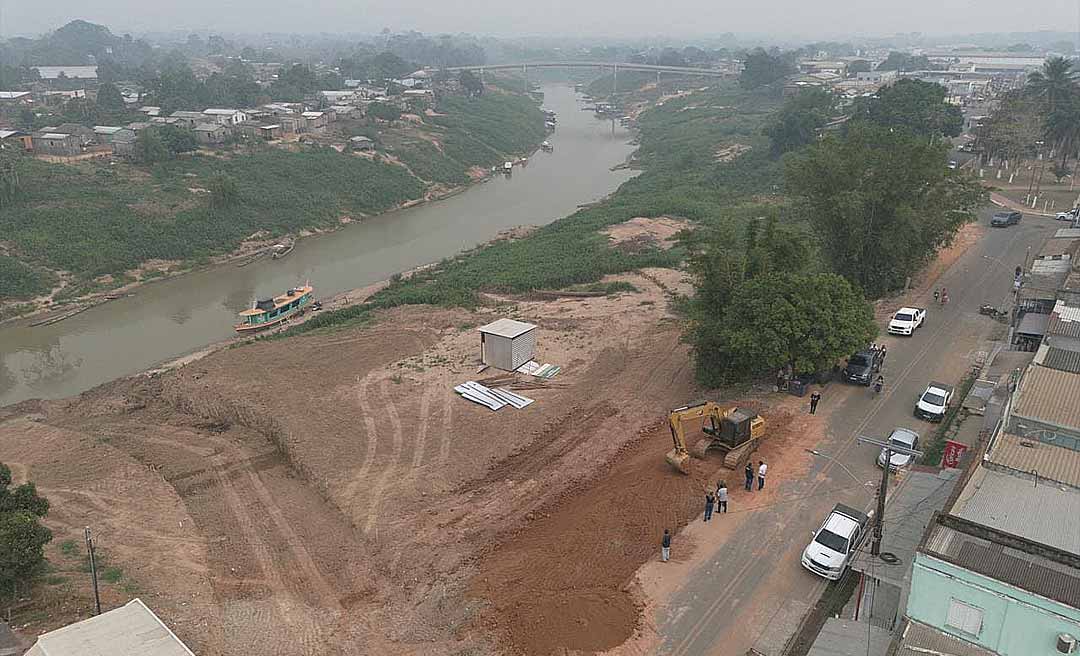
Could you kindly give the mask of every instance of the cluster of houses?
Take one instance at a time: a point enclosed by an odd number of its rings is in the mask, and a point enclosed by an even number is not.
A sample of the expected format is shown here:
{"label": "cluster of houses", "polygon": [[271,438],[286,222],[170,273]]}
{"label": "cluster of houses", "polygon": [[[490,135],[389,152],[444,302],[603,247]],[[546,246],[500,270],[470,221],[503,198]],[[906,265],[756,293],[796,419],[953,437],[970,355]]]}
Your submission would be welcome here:
{"label": "cluster of houses", "polygon": [[[953,104],[960,105],[987,100],[1002,91],[1022,86],[1028,73],[1041,67],[1046,56],[974,51],[941,50],[914,53],[925,56],[939,70],[877,70],[877,66],[886,58],[888,52],[868,53],[864,56],[828,58],[823,56],[798,61],[799,72],[785,80],[784,95],[789,96],[810,88],[825,89],[845,99],[870,95],[902,78],[914,78],[938,84],[946,88],[946,100]],[[855,62],[872,62],[873,70],[852,72]]]}

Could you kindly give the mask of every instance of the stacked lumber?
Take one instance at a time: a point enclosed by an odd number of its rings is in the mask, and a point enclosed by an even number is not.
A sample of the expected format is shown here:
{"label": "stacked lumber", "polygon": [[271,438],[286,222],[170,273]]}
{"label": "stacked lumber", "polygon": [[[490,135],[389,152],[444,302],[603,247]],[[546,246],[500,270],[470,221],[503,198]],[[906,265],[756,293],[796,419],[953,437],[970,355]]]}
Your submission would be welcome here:
{"label": "stacked lumber", "polygon": [[468,381],[455,387],[454,390],[466,399],[487,407],[495,412],[508,405],[517,409],[522,409],[533,403],[534,400],[517,394],[505,388],[499,389],[486,386],[474,381]]}

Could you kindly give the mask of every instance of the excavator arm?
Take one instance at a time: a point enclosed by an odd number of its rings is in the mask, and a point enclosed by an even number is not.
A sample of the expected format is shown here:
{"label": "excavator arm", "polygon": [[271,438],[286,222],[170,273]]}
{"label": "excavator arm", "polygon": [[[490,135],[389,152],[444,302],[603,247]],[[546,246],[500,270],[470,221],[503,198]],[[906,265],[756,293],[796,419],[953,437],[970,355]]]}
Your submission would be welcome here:
{"label": "excavator arm", "polygon": [[[681,472],[689,474],[691,455],[704,459],[706,450],[713,445],[728,450],[729,456],[725,458],[725,465],[730,458],[737,458],[744,451],[751,451],[757,438],[764,434],[764,419],[759,416],[751,416],[735,408],[725,409],[710,400],[699,403],[674,409],[669,413],[669,426],[672,435],[673,449],[666,454],[666,461]],[[684,422],[698,419],[708,419],[707,423],[702,428],[707,437],[699,441],[694,447],[692,452],[687,440]],[[743,429],[739,429],[740,421]]]}
{"label": "excavator arm", "polygon": [[713,431],[717,429],[716,421],[722,419],[725,413],[715,402],[707,401],[701,403],[674,409],[669,415],[669,425],[672,436],[674,448],[666,454],[667,462],[683,473],[689,473],[691,456],[686,440],[684,422],[688,420],[709,417]]}

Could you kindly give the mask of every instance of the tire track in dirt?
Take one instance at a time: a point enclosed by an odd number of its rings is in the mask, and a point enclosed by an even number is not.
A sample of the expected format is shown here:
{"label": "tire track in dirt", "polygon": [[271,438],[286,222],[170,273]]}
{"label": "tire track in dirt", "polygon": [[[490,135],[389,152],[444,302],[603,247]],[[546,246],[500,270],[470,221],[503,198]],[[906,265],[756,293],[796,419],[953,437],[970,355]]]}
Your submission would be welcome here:
{"label": "tire track in dirt", "polygon": [[339,597],[323,576],[303,541],[293,528],[257,473],[249,470],[248,474],[249,482],[252,488],[298,563],[304,575],[304,581],[313,587],[320,601],[319,607],[341,611]]}
{"label": "tire track in dirt", "polygon": [[392,436],[394,452],[370,493],[371,501],[364,526],[364,532],[368,533],[373,530],[378,519],[378,513],[384,491],[388,482],[396,474],[403,449],[403,433],[396,407],[387,389],[390,382],[384,378],[381,385],[385,411],[393,432]]}
{"label": "tire track in dirt", "polygon": [[365,431],[366,445],[364,460],[358,471],[353,476],[345,491],[344,498],[355,507],[360,502],[357,498],[361,487],[366,481],[374,461],[378,440],[378,433],[371,407],[367,400],[369,385],[368,377],[366,376],[359,381],[360,385],[356,391],[356,399],[360,408]]}
{"label": "tire track in dirt", "polygon": [[440,385],[441,392],[443,415],[442,428],[440,441],[439,458],[438,462],[440,471],[447,464],[449,460],[452,441],[452,431],[453,407],[452,402],[455,395],[451,393],[449,389],[450,378],[448,373],[444,372],[442,376],[442,381]]}
{"label": "tire track in dirt", "polygon": [[437,388],[429,385],[422,395],[418,413],[419,425],[416,431],[416,442],[412,462],[412,468],[409,474],[409,480],[414,481],[418,478],[425,453],[429,423],[429,415],[432,399],[438,392]]}

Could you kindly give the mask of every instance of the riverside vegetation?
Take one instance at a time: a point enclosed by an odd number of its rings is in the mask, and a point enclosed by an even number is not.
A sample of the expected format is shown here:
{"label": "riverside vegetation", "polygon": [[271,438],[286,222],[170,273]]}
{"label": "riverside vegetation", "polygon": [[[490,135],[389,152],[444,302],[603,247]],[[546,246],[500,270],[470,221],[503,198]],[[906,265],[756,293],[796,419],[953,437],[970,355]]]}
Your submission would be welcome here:
{"label": "riverside vegetation", "polygon": [[[410,278],[396,280],[365,303],[324,314],[285,333],[292,334],[367,321],[374,310],[406,304],[479,305],[481,291],[516,293],[594,283],[607,275],[652,266],[687,267],[695,282],[696,294],[680,304],[688,319],[687,340],[692,345],[698,379],[708,387],[761,375],[789,365],[797,374],[818,371],[863,345],[877,333],[869,300],[889,293],[920,268],[970,220],[983,197],[975,180],[946,167],[947,151],[939,133],[952,131],[954,117],[933,85],[907,87],[851,108],[851,125],[820,140],[814,138],[827,122],[843,113],[828,99],[794,99],[782,104],[777,80],[728,82],[667,99],[639,115],[640,145],[633,163],[643,171],[602,202],[539,229],[520,240],[497,242],[445,261]],[[676,248],[627,250],[611,247],[601,229],[639,216],[656,217],[665,215],[688,219],[696,227],[683,233]],[[665,90],[649,85],[653,99]]]}
{"label": "riverside vegetation", "polygon": [[468,182],[467,170],[475,165],[487,166],[537,146],[544,136],[543,117],[535,103],[527,97],[492,91],[476,98],[448,97],[439,103],[434,116],[424,115],[420,125],[406,130],[391,127],[387,132],[426,135],[401,151],[401,159],[408,168],[380,158],[372,159],[315,147],[288,150],[268,145],[247,146],[213,156],[197,154],[149,164],[86,162],[59,165],[21,156],[14,165],[19,185],[8,201],[0,204],[0,234],[4,235],[0,257],[0,302],[27,299],[47,292],[56,283],[56,272],[70,272],[71,281],[63,296],[71,297],[103,287],[101,276],[122,284],[126,273],[151,260],[180,261],[179,268],[233,251],[249,236],[259,232],[270,238],[307,229],[326,229],[338,225],[341,218],[376,214],[424,197],[431,183],[456,185]]}

